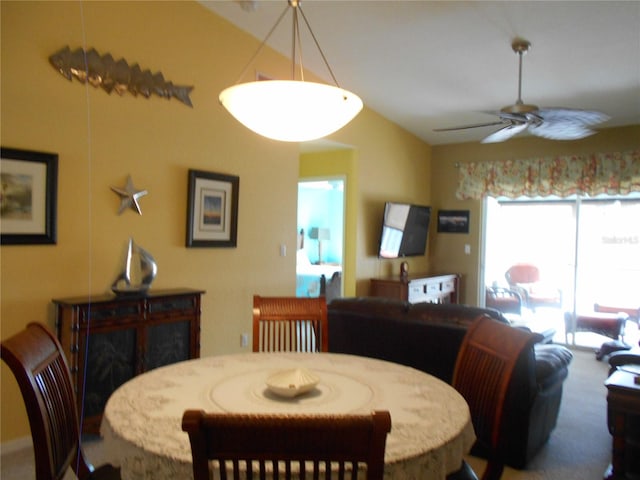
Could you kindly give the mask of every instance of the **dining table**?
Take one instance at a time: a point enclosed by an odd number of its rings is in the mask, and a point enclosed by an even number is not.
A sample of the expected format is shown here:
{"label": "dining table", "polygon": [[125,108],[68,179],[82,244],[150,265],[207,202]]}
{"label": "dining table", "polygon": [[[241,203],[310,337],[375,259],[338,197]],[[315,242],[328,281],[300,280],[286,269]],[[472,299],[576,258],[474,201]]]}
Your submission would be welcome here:
{"label": "dining table", "polygon": [[[257,413],[281,413],[294,415],[368,413],[373,410],[389,410],[393,426],[387,438],[385,457],[385,479],[403,480],[408,479],[442,480],[449,473],[459,469],[464,456],[469,452],[475,440],[469,409],[463,397],[448,384],[433,376],[413,368],[382,360],[352,355],[328,353],[242,353],[206,357],[181,362],[155,369],[135,377],[119,387],[111,396],[106,405],[101,425],[105,459],[120,468],[123,480],[193,479],[189,437],[181,428],[182,415],[186,409],[200,409],[210,412]],[[318,382],[312,390],[295,397],[280,396],[267,386],[267,380],[275,375],[303,368],[317,378]]]}

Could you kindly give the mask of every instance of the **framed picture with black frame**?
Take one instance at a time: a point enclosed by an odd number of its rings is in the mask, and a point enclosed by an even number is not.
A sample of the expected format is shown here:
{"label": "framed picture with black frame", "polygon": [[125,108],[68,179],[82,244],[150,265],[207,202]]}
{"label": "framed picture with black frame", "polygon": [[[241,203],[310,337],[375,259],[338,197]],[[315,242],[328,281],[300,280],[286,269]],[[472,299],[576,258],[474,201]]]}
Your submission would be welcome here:
{"label": "framed picture with black frame", "polygon": [[469,233],[469,210],[439,210],[437,218],[438,223],[437,228],[438,233]]}
{"label": "framed picture with black frame", "polygon": [[0,172],[0,245],[57,244],[57,192],[58,154],[1,147]]}
{"label": "framed picture with black frame", "polygon": [[239,177],[235,176],[197,170],[189,170],[186,247],[237,247],[237,231],[239,184]]}

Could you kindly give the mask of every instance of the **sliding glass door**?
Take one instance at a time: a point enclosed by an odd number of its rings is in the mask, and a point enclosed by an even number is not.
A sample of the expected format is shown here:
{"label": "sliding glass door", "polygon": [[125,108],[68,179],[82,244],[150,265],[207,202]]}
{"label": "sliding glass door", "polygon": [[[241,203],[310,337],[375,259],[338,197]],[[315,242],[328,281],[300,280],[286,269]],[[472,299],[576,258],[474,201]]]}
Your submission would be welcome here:
{"label": "sliding glass door", "polygon": [[617,306],[622,307],[640,303],[640,198],[619,198],[612,199],[582,200],[580,204],[578,248],[578,260],[577,309],[587,311],[596,304],[613,307]]}
{"label": "sliding glass door", "polygon": [[[490,198],[486,200],[484,275],[485,287],[517,288],[504,277],[507,270],[514,265],[527,264],[536,266],[541,276],[533,294],[541,297],[557,288],[562,292],[560,304],[523,300],[522,314],[516,319],[537,331],[543,331],[550,327],[556,329],[555,341],[564,341],[586,346],[597,346],[609,339],[589,329],[583,330],[574,335],[576,316],[597,316],[597,305],[613,308],[639,308],[640,302],[640,194],[624,197],[570,198],[518,199]],[[625,341],[632,341],[637,335],[637,323],[627,322]],[[526,298],[526,292],[521,290],[522,296]]]}

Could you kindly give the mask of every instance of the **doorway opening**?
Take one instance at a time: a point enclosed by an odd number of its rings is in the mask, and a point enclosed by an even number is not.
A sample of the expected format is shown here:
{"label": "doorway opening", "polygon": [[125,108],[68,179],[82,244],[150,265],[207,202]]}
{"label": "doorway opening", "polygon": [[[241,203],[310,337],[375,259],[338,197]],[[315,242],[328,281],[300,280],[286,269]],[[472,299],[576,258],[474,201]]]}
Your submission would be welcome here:
{"label": "doorway opening", "polygon": [[[510,310],[507,316],[515,323],[521,323],[542,334],[555,329],[554,341],[585,347],[599,348],[604,342],[614,340],[636,346],[638,342],[638,316],[640,308],[637,283],[640,273],[640,193],[624,196],[611,196],[525,199],[487,198],[485,205],[486,218],[485,223],[484,282],[486,304],[492,307],[490,295],[504,290],[515,291],[520,297],[520,308]],[[510,274],[524,271],[526,265],[537,267],[538,277],[513,279]]]}
{"label": "doorway opening", "polygon": [[296,263],[296,297],[315,297],[325,294],[328,302],[333,298],[342,296],[342,277],[344,258],[345,198],[345,178],[327,177],[323,178],[306,179],[298,182],[298,206],[297,221],[298,239]]}

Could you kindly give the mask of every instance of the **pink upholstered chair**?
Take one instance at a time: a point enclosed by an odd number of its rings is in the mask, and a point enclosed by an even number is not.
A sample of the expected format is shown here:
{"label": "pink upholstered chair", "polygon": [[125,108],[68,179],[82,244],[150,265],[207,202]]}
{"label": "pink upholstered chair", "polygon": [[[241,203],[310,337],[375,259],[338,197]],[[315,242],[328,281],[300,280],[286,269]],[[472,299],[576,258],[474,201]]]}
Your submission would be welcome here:
{"label": "pink upholstered chair", "polygon": [[554,307],[560,307],[562,304],[562,293],[560,289],[549,283],[541,280],[540,272],[538,267],[534,265],[526,263],[519,263],[510,267],[504,275],[511,288],[519,293],[523,299],[524,305],[533,310],[537,307],[543,306]]}

